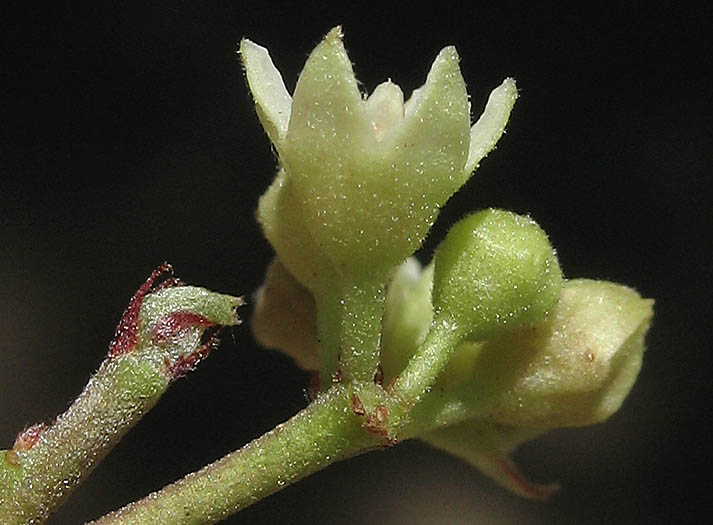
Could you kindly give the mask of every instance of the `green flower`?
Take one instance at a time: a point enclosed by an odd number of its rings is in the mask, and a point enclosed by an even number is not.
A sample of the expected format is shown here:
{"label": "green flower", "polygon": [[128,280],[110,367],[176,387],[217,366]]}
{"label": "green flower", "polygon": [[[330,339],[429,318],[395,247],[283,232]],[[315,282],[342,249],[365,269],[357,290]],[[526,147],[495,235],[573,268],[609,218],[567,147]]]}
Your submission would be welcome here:
{"label": "green flower", "polygon": [[266,49],[243,39],[240,52],[259,117],[281,161],[277,177],[260,201],[258,218],[278,257],[268,271],[252,323],[257,340],[291,355],[303,368],[318,369],[322,388],[338,380],[358,387],[358,412],[365,416],[366,429],[392,440],[415,437],[462,458],[513,491],[530,498],[545,499],[555,487],[530,484],[519,472],[508,456],[520,444],[557,427],[584,425],[603,421],[618,409],[638,376],[653,304],[625,286],[596,281],[564,280],[555,253],[544,231],[530,218],[491,208],[468,216],[454,226],[437,251],[433,263],[423,270],[410,255],[421,246],[442,205],[462,186],[502,134],[518,92],[509,78],[491,93],[483,115],[471,127],[468,97],[454,47],[444,48],[435,59],[425,83],[405,102],[399,86],[387,80],[368,97],[360,92],[338,28],[334,28],[310,54],[291,98]]}
{"label": "green flower", "polygon": [[419,248],[437,216],[440,208],[465,182],[501,136],[517,94],[513,79],[507,79],[492,92],[482,117],[471,127],[469,100],[455,48],[447,46],[437,55],[425,82],[405,103],[401,89],[389,80],[379,85],[368,98],[360,91],[338,27],[331,30],[309,56],[291,98],[266,49],[246,39],[241,42],[240,52],[260,120],[279,155],[281,171],[260,203],[258,218],[284,265],[311,291],[319,290],[326,279],[351,283],[360,280],[383,281],[390,270]]}

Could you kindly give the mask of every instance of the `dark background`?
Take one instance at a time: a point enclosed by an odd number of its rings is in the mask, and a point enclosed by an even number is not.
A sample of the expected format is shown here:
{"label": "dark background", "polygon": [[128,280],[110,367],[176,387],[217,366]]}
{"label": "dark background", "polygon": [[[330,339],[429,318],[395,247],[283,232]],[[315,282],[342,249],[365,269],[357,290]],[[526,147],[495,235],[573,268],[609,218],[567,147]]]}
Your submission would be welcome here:
{"label": "dark background", "polygon": [[[525,472],[536,481],[560,480],[564,490],[550,504],[535,504],[510,495],[464,464],[416,442],[366,455],[334,466],[248,509],[227,523],[628,523],[672,522],[689,510],[704,510],[701,494],[710,490],[711,317],[711,212],[706,191],[711,187],[712,144],[710,12],[695,6],[562,8],[536,3],[484,5],[429,2],[425,7],[303,2],[296,8],[267,3],[136,2],[126,6],[28,8],[0,13],[2,40],[0,230],[0,448],[10,448],[16,432],[32,422],[48,421],[68,405],[104,356],[115,325],[132,293],[155,266],[168,259],[183,279],[218,291],[249,296],[260,284],[271,253],[252,216],[258,199],[273,177],[275,158],[256,118],[235,51],[243,35],[269,47],[291,90],[308,52],[331,26],[342,23],[347,47],[366,91],[390,76],[407,94],[421,84],[438,49],[452,43],[458,47],[476,115],[489,93],[506,76],[516,77],[521,92],[505,136],[478,172],[445,209],[421,253],[426,261],[450,224],[469,210],[496,205],[532,215],[550,234],[567,276],[595,277],[627,283],[658,302],[641,377],[620,412],[603,426],[559,431],[521,448],[516,457]],[[303,407],[306,376],[279,354],[258,349],[245,325],[224,334],[222,346],[188,378],[177,382],[159,404],[118,446],[52,521],[78,524],[146,494],[259,436]]]}

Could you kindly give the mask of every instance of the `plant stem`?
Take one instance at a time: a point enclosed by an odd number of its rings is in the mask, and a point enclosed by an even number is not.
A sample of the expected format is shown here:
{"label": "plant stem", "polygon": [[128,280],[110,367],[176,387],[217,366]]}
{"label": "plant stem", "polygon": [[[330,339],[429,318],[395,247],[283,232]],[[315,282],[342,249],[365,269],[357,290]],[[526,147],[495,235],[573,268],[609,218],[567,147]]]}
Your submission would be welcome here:
{"label": "plant stem", "polygon": [[238,511],[332,463],[384,444],[382,439],[362,428],[363,420],[353,413],[349,390],[342,385],[332,387],[306,408],[286,422],[240,449],[163,489],[103,517],[92,523],[108,525],[127,524],[138,525],[159,523],[166,525],[215,523]]}
{"label": "plant stem", "polygon": [[347,382],[354,381],[373,382],[380,365],[381,328],[385,298],[385,284],[378,281],[354,284],[345,288],[343,301],[342,326],[340,337],[340,364],[343,377]]}
{"label": "plant stem", "polygon": [[163,361],[132,353],[106,360],[71,407],[57,418],[55,423],[42,432],[38,441],[27,450],[5,450],[5,463],[2,468],[13,471],[13,480],[6,486],[0,474],[0,523],[7,524],[31,523],[47,518],[63,501],[138,420],[155,405],[170,383],[170,376],[166,373]]}
{"label": "plant stem", "polygon": [[332,383],[332,379],[339,366],[339,349],[340,301],[337,293],[327,292],[316,296],[317,318],[317,340],[320,388],[326,391]]}
{"label": "plant stem", "polygon": [[482,416],[482,411],[473,400],[473,394],[469,389],[456,386],[443,391],[434,390],[424,395],[420,402],[413,406],[408,415],[408,421],[399,427],[399,439],[406,439],[424,434],[442,428],[460,424],[466,421]]}
{"label": "plant stem", "polygon": [[133,297],[123,315],[107,357],[74,403],[49,426],[36,425],[21,432],[12,450],[0,451],[0,524],[38,523],[48,517],[91,472],[100,461],[138,420],[155,405],[172,381],[190,370],[209,352],[216,340],[214,332],[206,343],[201,344],[202,333],[209,328],[216,330],[221,326],[239,324],[235,308],[242,304],[242,299],[211,292],[198,287],[178,286],[172,281],[161,289],[152,291],[156,278],[171,269],[166,263],[154,271]]}
{"label": "plant stem", "polygon": [[445,366],[458,342],[462,339],[462,335],[454,324],[436,318],[428,335],[402,372],[398,375],[391,390],[389,409],[391,417],[392,432],[398,432],[398,427],[406,423],[409,411],[423,399],[425,394],[429,391],[439,374]]}

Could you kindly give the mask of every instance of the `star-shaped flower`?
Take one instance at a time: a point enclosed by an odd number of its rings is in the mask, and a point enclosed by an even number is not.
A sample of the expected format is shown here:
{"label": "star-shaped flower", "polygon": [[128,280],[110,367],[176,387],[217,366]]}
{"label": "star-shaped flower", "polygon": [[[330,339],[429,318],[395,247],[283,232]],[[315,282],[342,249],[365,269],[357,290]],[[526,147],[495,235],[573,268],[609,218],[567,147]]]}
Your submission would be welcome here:
{"label": "star-shaped flower", "polygon": [[280,156],[281,172],[260,203],[259,220],[282,261],[303,284],[314,290],[318,285],[312,275],[316,267],[321,279],[325,273],[346,276],[350,281],[363,272],[383,276],[419,248],[437,216],[440,208],[464,183],[501,136],[518,92],[512,79],[507,79],[492,92],[483,114],[471,127],[469,99],[454,46],[446,47],[437,55],[425,82],[405,103],[401,89],[389,80],[379,85],[368,98],[361,93],[342,41],[340,27],[332,29],[309,56],[291,97],[267,50],[248,40],[241,41],[240,52],[261,122]]}

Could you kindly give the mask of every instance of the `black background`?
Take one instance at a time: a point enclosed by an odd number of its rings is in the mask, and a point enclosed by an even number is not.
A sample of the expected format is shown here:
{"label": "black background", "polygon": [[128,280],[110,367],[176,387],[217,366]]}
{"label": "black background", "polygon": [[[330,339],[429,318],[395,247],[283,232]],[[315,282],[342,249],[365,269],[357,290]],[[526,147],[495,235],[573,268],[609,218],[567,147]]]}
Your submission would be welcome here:
{"label": "black background", "polygon": [[[428,2],[426,7],[304,2],[289,7],[267,3],[140,2],[112,5],[1,8],[2,125],[0,203],[0,446],[11,447],[15,433],[30,423],[49,420],[66,407],[104,356],[115,325],[131,294],[155,266],[168,259],[185,280],[227,293],[250,295],[259,285],[271,252],[252,217],[257,200],[273,177],[275,158],[256,118],[235,51],[243,35],[268,47],[291,90],[308,52],[332,25],[343,24],[346,44],[365,91],[390,77],[408,93],[420,84],[440,47],[454,43],[477,114],[489,93],[506,75],[517,78],[520,94],[506,135],[472,180],[448,204],[420,254],[426,261],[450,224],[468,211],[494,205],[533,215],[551,236],[567,276],[597,277],[627,283],[658,302],[641,378],[619,413],[603,426],[559,431],[523,447],[516,456],[524,471],[536,481],[560,480],[563,492],[547,505],[511,497],[468,466],[416,442],[340,463],[247,509],[227,523],[644,523],[673,522],[688,510],[704,510],[701,494],[710,490],[710,366],[711,214],[706,190],[710,189],[712,145],[710,12],[695,6],[563,7],[537,3],[484,5]],[[78,524],[148,493],[255,438],[303,407],[306,376],[282,356],[257,348],[246,325],[224,333],[222,346],[194,373],[179,382],[119,445],[52,521]]]}

